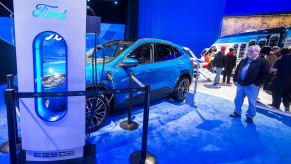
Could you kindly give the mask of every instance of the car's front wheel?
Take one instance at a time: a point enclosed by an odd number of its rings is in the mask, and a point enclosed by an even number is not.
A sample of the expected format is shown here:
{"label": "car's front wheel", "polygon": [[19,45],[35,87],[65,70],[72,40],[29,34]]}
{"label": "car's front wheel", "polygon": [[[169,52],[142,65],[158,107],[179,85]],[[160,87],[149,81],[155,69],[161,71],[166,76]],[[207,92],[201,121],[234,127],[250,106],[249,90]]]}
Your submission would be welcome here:
{"label": "car's front wheel", "polygon": [[176,85],[175,89],[172,96],[175,101],[179,102],[183,102],[185,100],[186,96],[189,91],[190,83],[189,79],[186,77],[181,77],[178,81]]}
{"label": "car's front wheel", "polygon": [[86,129],[87,133],[93,132],[99,129],[104,123],[109,112],[109,109],[108,102],[105,96],[99,95],[101,96],[91,97],[87,97],[86,100]]}

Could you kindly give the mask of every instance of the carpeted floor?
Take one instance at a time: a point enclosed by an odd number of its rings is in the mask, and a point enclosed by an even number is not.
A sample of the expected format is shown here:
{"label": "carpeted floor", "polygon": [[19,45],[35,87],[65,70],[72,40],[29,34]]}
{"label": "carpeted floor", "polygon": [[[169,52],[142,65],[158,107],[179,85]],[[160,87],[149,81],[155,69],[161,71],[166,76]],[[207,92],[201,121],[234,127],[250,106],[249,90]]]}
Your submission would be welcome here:
{"label": "carpeted floor", "polygon": [[[234,107],[231,101],[206,94],[198,93],[197,98],[198,109],[195,109],[185,103],[177,103],[171,100],[165,99],[151,103],[150,112],[148,142],[148,150],[156,156],[159,163],[163,164],[176,163],[275,163],[291,163],[291,118],[264,110],[258,110],[254,125],[247,124],[244,117],[241,119],[230,119],[228,115],[231,113]],[[133,119],[140,125],[138,130],[131,132],[124,131],[119,127],[119,123],[126,118],[126,115],[114,115],[107,120],[104,127],[98,131],[94,133],[88,138],[89,142],[96,144],[97,154],[97,163],[129,163],[129,157],[132,152],[141,149],[142,122],[143,114],[143,107],[137,107],[133,113]],[[6,112],[1,97],[0,108],[0,125],[1,129],[0,134],[0,144],[7,139]],[[9,163],[9,156],[5,154],[0,154],[0,163]],[[0,96],[3,97],[2,90]]]}

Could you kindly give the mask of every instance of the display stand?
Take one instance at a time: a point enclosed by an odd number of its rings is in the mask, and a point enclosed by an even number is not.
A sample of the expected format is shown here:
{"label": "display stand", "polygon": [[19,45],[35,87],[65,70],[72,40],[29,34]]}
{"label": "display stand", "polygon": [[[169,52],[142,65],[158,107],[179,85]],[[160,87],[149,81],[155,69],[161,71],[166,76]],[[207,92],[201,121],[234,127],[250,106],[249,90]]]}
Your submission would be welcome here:
{"label": "display stand", "polygon": [[[18,132],[17,123],[16,114],[12,116],[15,117],[14,121],[16,122],[14,124],[15,126],[14,132],[16,136],[16,146],[17,150],[21,149],[21,142],[19,137],[18,136]],[[9,149],[10,151],[9,146],[9,141],[7,141],[3,143],[0,147],[0,152],[4,153],[8,153],[10,152]],[[13,76],[14,75],[11,74],[7,75],[8,89],[13,89]],[[7,113],[8,115],[8,110]]]}
{"label": "display stand", "polygon": [[200,72],[199,69],[200,71],[199,67],[201,66],[198,66],[196,70],[196,74],[194,82],[194,91],[192,96],[192,94],[188,94],[188,98],[186,100],[188,104],[194,108],[197,108],[197,106],[195,98],[197,90],[198,80]]}
{"label": "display stand", "polygon": [[150,91],[150,87],[151,86],[147,85],[144,87],[146,88],[145,95],[145,102],[146,102],[144,107],[143,124],[142,142],[142,146],[141,151],[137,151],[131,154],[130,159],[131,164],[146,164],[144,163],[151,164],[155,164],[157,163],[157,159],[156,158],[152,153],[148,152],[147,151],[147,145],[148,129],[149,113],[150,95],[149,96]]}
{"label": "display stand", "polygon": [[125,130],[132,131],[138,129],[138,123],[134,122],[131,117],[132,117],[132,113],[133,99],[133,94],[132,90],[134,86],[134,84],[133,73],[130,73],[130,83],[129,87],[130,89],[129,96],[129,100],[128,115],[128,119],[124,121],[123,120],[120,124],[120,127]]}

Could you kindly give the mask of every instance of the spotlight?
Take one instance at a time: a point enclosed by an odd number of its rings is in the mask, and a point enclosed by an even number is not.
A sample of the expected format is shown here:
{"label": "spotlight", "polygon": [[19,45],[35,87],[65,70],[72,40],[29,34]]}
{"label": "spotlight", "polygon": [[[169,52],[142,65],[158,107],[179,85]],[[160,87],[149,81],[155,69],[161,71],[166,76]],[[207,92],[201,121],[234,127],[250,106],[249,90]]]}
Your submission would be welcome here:
{"label": "spotlight", "polygon": [[114,1],[114,4],[117,5],[118,3],[118,1]]}

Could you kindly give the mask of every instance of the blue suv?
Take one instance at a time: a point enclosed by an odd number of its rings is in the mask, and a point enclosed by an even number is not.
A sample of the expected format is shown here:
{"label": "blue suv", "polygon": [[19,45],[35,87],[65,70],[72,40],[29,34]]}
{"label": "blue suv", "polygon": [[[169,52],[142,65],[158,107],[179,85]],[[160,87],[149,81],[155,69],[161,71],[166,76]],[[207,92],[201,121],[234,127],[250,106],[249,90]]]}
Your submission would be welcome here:
{"label": "blue suv", "polygon": [[[108,89],[116,89],[129,88],[130,78],[131,72],[141,83],[151,85],[151,99],[158,99],[170,95],[175,101],[180,102],[184,101],[192,80],[193,72],[193,63],[190,58],[192,53],[189,49],[183,47],[170,42],[158,39],[142,39],[135,42],[123,41],[115,41],[109,42],[103,45],[101,50],[92,49],[88,51],[86,55],[87,58],[86,73],[87,90],[94,89],[96,85],[92,85],[92,63],[97,63],[97,82],[97,87],[105,90]],[[86,115],[88,123],[87,124],[92,130],[96,130],[101,127],[104,122],[107,115],[111,112],[126,108],[129,102],[129,94],[121,93],[113,95],[106,95],[86,98]],[[134,99],[133,100],[134,105],[143,103],[144,99],[143,100],[144,93],[138,92],[133,94]],[[95,57],[92,57],[95,50],[97,51]],[[91,113],[95,113],[92,118]],[[103,60],[105,64],[103,68]],[[136,83],[134,87],[138,87]],[[105,72],[102,74],[102,69]]]}

